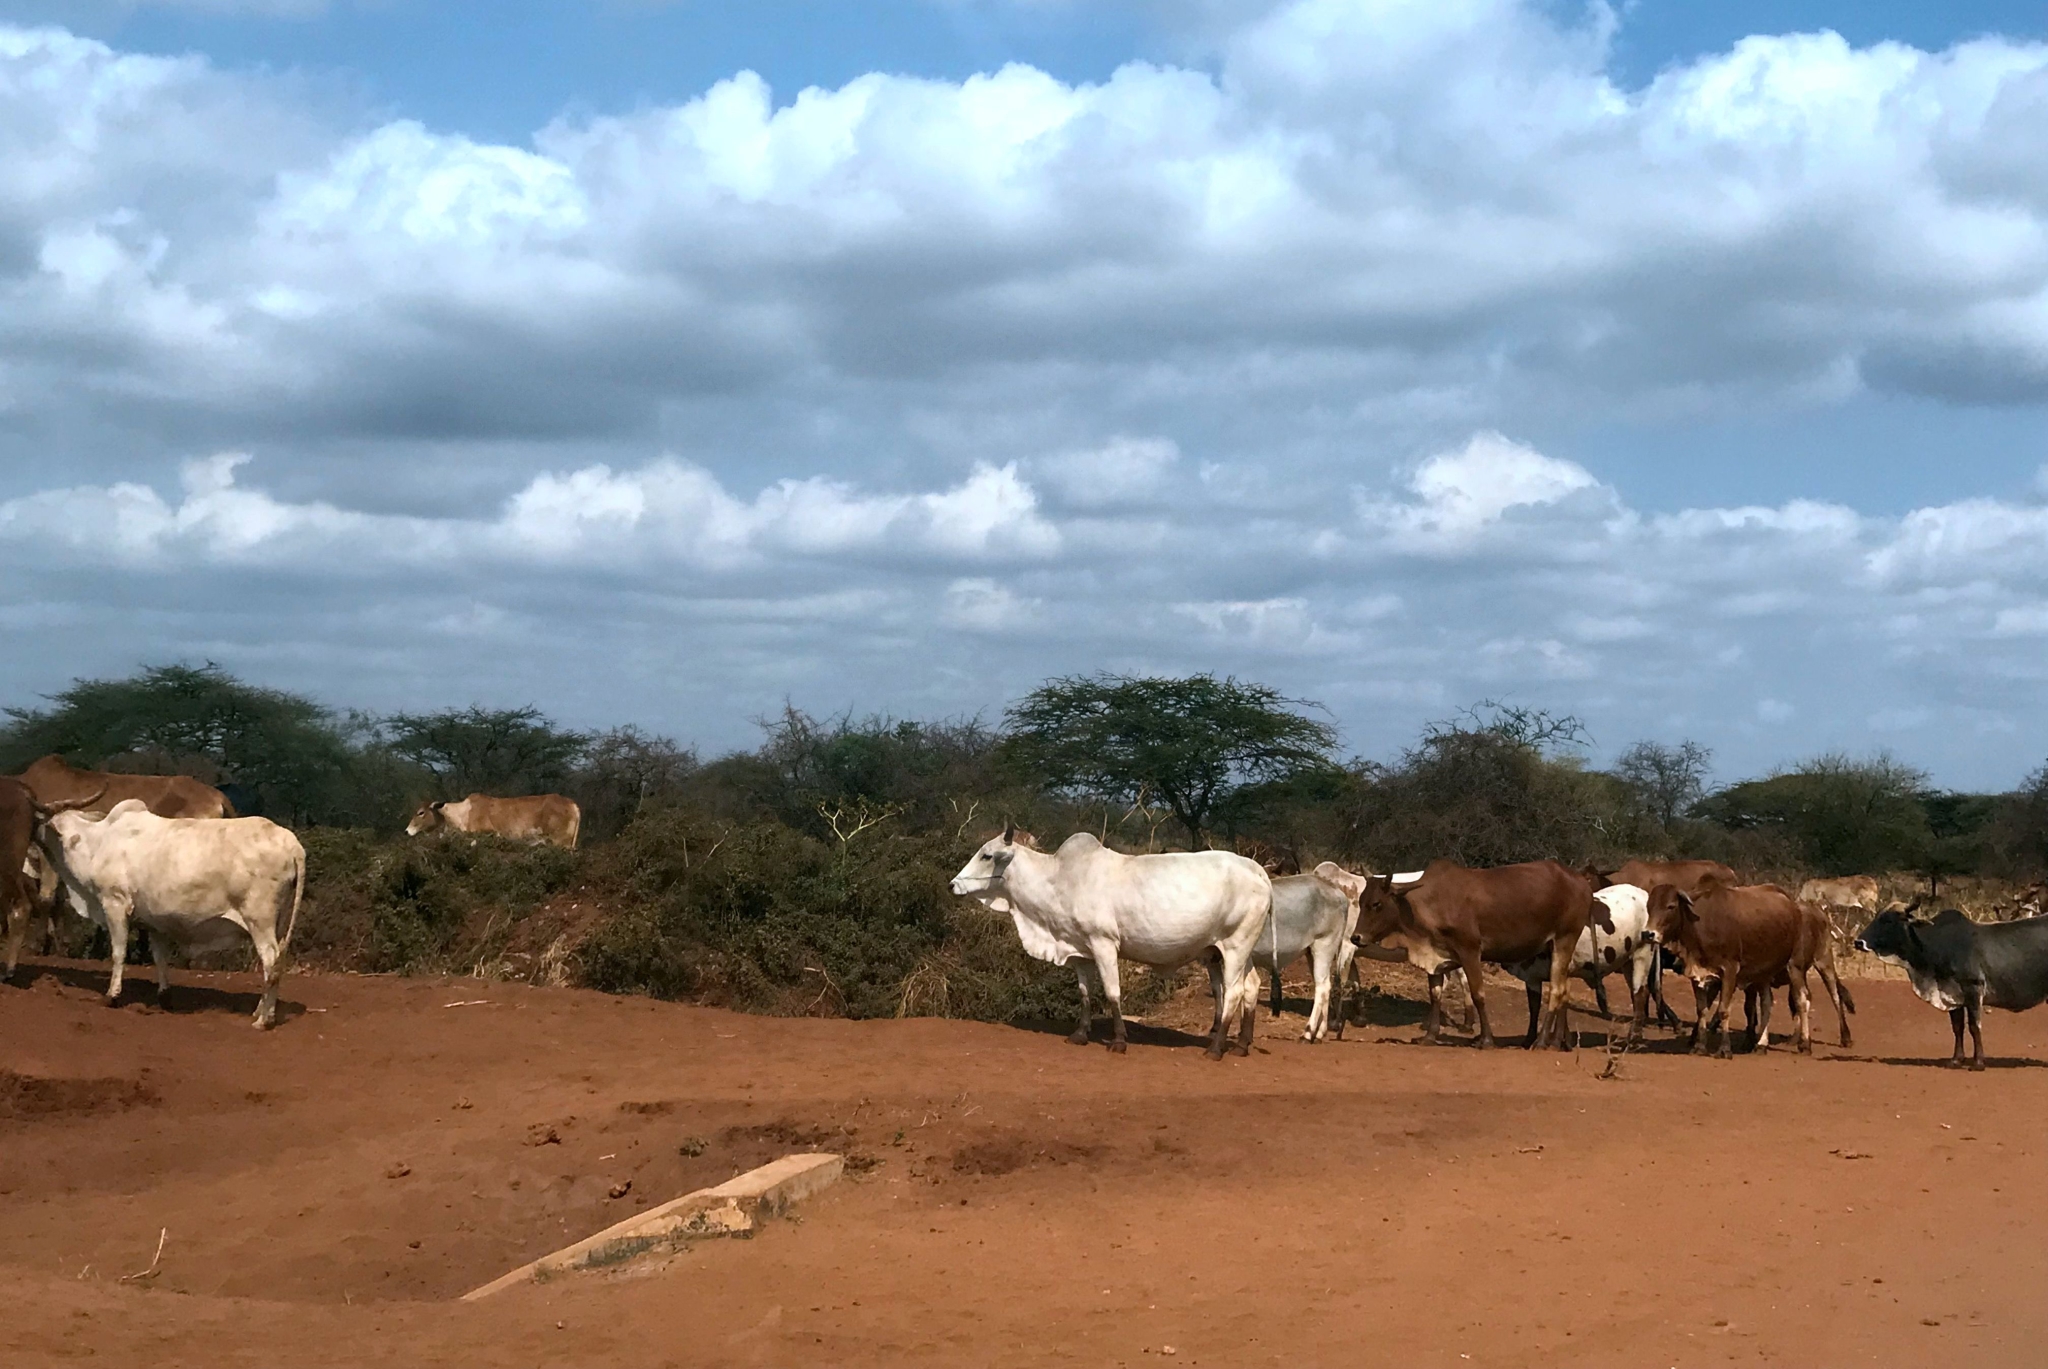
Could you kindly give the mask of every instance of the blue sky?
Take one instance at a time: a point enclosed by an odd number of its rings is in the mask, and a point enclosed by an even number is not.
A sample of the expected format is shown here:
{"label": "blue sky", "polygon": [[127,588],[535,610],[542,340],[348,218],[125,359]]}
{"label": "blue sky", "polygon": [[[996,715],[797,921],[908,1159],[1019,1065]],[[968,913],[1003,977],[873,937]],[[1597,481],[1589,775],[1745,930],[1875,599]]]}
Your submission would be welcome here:
{"label": "blue sky", "polygon": [[1825,749],[1893,749],[1952,785],[2008,786],[2048,751],[2048,149],[2048,4],[1631,4],[1609,13],[1542,0],[895,0],[866,4],[339,0],[50,0],[0,9],[0,408],[0,616],[45,648],[0,665],[0,700],[158,659],[202,658],[348,706],[534,702],[582,726],[633,720],[717,749],[788,698],[821,712],[988,713],[1047,674],[1088,669],[1237,671],[1329,703],[1355,750],[1380,756],[1471,700],[1499,696],[1586,716],[1602,757],[1643,736],[1707,741],[1729,779]]}

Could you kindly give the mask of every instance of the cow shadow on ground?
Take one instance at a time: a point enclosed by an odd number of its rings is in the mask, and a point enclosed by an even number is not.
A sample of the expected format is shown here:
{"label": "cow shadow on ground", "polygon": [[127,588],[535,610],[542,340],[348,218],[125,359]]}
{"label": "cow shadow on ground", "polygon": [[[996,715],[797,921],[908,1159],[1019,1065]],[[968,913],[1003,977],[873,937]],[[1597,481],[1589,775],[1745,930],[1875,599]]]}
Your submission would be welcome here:
{"label": "cow shadow on ground", "polygon": [[[1207,1033],[1196,1033],[1161,1025],[1145,1023],[1126,1017],[1126,1040],[1132,1046],[1189,1046],[1206,1048],[1210,1041]],[[1054,1020],[1025,1020],[1015,1024],[1018,1029],[1040,1035],[1068,1037],[1073,1029],[1073,1023]],[[1106,1017],[1097,1017],[1091,1033],[1090,1044],[1099,1047],[1111,1040],[1112,1026]]]}
{"label": "cow shadow on ground", "polygon": [[[215,1012],[253,1017],[261,997],[260,991],[241,991],[174,981],[168,1004],[158,1004],[154,966],[130,964],[127,968],[119,1007],[179,1015]],[[66,988],[84,991],[96,997],[103,996],[110,972],[104,967],[22,963],[11,980],[0,987],[32,988],[38,979],[49,979]],[[307,1006],[280,996],[275,1008],[278,1025],[304,1015]]]}
{"label": "cow shadow on ground", "polygon": [[[1823,1057],[1831,1062],[1939,1069],[1957,1069],[1948,1056],[1920,1057],[1873,1056],[1852,1054],[1835,1051]],[[2048,1061],[2017,1057],[1998,1057],[1986,1056],[1986,1070],[2021,1069],[2048,1069]]]}

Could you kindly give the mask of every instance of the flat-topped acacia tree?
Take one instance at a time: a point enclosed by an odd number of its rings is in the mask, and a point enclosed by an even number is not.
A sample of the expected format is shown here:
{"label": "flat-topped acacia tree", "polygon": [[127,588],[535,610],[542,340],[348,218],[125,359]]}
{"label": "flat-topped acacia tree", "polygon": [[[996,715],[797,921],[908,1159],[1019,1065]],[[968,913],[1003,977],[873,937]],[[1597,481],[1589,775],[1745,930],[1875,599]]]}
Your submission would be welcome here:
{"label": "flat-topped acacia tree", "polygon": [[1166,804],[1197,850],[1204,845],[1213,813],[1243,788],[1330,768],[1338,738],[1334,726],[1304,713],[1321,705],[1284,696],[1268,686],[1205,674],[1178,678],[1102,674],[1051,679],[1006,710],[1004,751],[1054,791],[1128,802],[1150,793]]}

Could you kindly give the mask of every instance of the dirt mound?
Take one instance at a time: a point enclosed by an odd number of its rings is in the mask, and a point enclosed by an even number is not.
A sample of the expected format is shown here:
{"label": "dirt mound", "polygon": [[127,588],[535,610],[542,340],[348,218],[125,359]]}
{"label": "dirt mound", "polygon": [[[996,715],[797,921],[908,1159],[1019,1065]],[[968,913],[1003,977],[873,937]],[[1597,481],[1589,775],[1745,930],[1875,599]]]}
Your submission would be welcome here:
{"label": "dirt mound", "polygon": [[26,1075],[0,1068],[0,1119],[14,1120],[89,1114],[160,1103],[158,1095],[140,1080],[121,1078],[55,1078]]}

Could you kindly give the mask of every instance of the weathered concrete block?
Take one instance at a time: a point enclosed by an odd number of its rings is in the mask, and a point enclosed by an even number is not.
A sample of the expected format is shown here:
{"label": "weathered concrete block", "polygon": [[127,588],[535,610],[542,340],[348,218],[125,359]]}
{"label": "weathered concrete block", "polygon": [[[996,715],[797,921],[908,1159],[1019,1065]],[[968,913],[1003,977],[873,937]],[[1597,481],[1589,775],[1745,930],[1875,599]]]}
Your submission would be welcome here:
{"label": "weathered concrete block", "polygon": [[709,1189],[698,1190],[634,1216],[532,1262],[462,1296],[464,1301],[480,1299],[521,1283],[578,1270],[616,1266],[656,1250],[674,1248],[692,1238],[752,1234],[757,1215],[775,1215],[836,1182],[844,1170],[843,1157],[828,1152],[789,1155]]}

